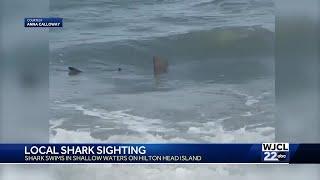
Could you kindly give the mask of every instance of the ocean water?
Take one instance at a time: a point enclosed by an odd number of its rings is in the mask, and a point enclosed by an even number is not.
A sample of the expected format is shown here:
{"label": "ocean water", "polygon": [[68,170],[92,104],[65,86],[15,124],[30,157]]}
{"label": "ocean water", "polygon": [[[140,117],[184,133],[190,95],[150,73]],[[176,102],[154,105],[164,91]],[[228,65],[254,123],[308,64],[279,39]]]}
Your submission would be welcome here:
{"label": "ocean water", "polygon": [[[217,143],[262,142],[274,140],[274,10],[274,3],[270,0],[129,0],[112,1],[108,0],[51,0],[51,15],[64,18],[64,28],[50,30],[50,142],[136,142],[153,143],[180,142]],[[67,168],[54,168],[60,178],[76,179],[94,174],[95,179],[103,179],[115,172],[125,172],[134,179],[145,175],[152,179],[166,179],[164,174],[172,175],[176,179],[190,179],[220,177],[241,179],[249,170],[235,166],[202,166],[196,167],[183,165],[157,166],[140,165],[135,167],[112,165],[105,167],[110,173],[102,172],[101,167],[86,165]],[[153,76],[152,58],[155,54],[169,61],[169,72],[158,77]],[[67,70],[69,65],[80,69],[84,72],[76,76],[69,76]],[[125,175],[112,175],[113,179],[123,179]],[[120,67],[123,71],[116,71]]]}

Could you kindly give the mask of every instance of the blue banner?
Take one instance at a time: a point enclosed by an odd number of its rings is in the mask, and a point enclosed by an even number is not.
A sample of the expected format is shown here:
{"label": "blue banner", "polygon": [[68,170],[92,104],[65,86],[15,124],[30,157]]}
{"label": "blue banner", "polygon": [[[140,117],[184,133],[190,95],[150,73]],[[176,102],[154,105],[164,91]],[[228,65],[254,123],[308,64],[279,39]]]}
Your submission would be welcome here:
{"label": "blue banner", "polygon": [[261,144],[0,144],[0,163],[320,163],[320,144],[300,144],[278,143],[265,143]]}
{"label": "blue banner", "polygon": [[61,18],[25,18],[24,21],[24,26],[27,27],[63,27],[63,19]]}

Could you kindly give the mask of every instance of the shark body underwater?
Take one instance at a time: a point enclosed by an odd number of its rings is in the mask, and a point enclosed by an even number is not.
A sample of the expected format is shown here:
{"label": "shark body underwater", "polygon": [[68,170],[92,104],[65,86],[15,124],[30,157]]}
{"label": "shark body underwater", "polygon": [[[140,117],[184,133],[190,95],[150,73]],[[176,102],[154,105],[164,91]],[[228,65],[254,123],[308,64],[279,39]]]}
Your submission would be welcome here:
{"label": "shark body underwater", "polygon": [[[154,75],[157,76],[161,74],[167,73],[168,71],[168,61],[161,58],[157,56],[153,56],[153,63]],[[70,67],[72,66],[68,67],[68,74],[71,75],[77,75],[84,72],[74,67]],[[122,68],[119,67],[117,70],[118,72],[122,71]]]}

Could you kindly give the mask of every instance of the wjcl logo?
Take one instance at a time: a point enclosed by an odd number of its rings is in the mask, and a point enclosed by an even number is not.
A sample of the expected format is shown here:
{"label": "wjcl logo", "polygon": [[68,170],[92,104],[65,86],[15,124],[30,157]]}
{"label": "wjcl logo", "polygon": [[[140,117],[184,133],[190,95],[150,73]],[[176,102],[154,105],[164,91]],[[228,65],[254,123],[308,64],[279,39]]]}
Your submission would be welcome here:
{"label": "wjcl logo", "polygon": [[288,162],[289,160],[289,143],[263,143],[262,146],[262,160],[266,162]]}

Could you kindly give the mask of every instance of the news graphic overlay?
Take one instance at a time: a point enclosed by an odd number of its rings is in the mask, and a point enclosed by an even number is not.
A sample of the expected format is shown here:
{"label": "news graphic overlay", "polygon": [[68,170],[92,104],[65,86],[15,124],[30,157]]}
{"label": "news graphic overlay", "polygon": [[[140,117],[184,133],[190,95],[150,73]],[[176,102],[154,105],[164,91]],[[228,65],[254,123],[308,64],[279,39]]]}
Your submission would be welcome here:
{"label": "news graphic overlay", "polygon": [[300,144],[278,143],[265,143],[261,144],[0,144],[0,164],[32,164],[77,163],[118,163],[123,163],[127,164],[134,163],[150,163],[157,164],[166,163],[201,164],[201,163],[246,164],[294,164],[303,163],[316,164],[320,163],[320,144]]}
{"label": "news graphic overlay", "polygon": [[289,162],[290,155],[289,152],[289,143],[263,143],[262,146],[262,160],[265,162]]}
{"label": "news graphic overlay", "polygon": [[25,18],[24,21],[24,27],[33,28],[42,27],[46,28],[57,27],[63,27],[63,18],[51,17],[53,18]]}

